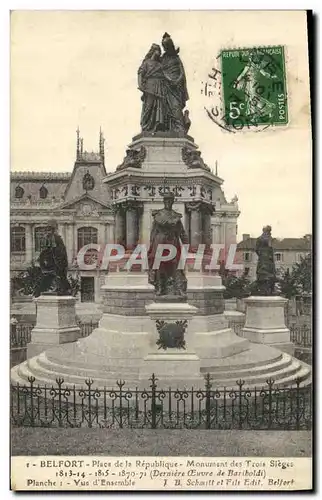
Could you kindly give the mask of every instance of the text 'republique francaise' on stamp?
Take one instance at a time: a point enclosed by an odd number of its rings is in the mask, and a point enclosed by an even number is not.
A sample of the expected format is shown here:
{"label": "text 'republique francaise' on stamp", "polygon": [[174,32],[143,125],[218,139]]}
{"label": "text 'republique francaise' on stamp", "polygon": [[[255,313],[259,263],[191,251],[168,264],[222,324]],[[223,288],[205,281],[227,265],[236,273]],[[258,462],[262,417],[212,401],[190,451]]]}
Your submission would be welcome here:
{"label": "text 'republique francaise' on stamp", "polygon": [[221,63],[222,95],[224,121],[228,129],[232,128],[236,130],[256,128],[260,126],[268,126],[287,125],[289,117],[288,108],[284,49],[283,45],[266,47],[223,50],[218,54]]}

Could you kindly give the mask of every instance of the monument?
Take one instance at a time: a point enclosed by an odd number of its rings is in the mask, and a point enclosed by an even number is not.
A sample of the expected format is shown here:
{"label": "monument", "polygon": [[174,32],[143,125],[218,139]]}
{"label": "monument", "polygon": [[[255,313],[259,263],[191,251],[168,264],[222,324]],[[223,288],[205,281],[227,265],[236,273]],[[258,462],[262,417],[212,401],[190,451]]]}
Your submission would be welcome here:
{"label": "monument", "polygon": [[285,324],[285,316],[284,312],[288,299],[279,296],[275,293],[276,273],[274,258],[274,252],[271,233],[272,229],[270,225],[263,227],[262,235],[256,241],[256,252],[258,256],[257,268],[256,272],[257,278],[257,295],[244,299],[246,306],[246,316],[245,325],[243,329],[243,335],[252,342],[270,345],[283,351],[292,354],[294,353],[294,346],[290,339],[290,331]]}
{"label": "monument", "polygon": [[48,224],[48,232],[44,239],[41,252],[39,258],[39,262],[42,273],[42,278],[39,287],[35,294],[35,298],[37,310],[36,320],[37,322],[35,327],[31,333],[31,341],[27,346],[27,358],[33,357],[48,348],[58,344],[72,342],[79,338],[80,330],[76,323],[75,307],[76,299],[71,296],[71,292],[70,285],[67,278],[68,260],[65,246],[61,236],[57,233],[58,226],[56,220],[51,220]]}
{"label": "monument", "polygon": [[[159,301],[164,300],[169,302],[186,301],[187,282],[184,270],[178,268],[181,254],[181,244],[188,243],[188,239],[181,221],[182,215],[172,209],[172,207],[175,197],[173,193],[168,193],[164,195],[164,208],[160,210],[153,212],[153,224],[151,232],[149,255],[149,283],[155,287],[155,293]],[[158,268],[154,269],[154,262],[160,245],[171,245],[176,251],[175,257],[165,262],[161,262]]]}
{"label": "monument", "polygon": [[[245,337],[237,336],[229,327],[224,315],[223,286],[219,275],[201,266],[201,270],[191,269],[191,262],[198,257],[196,250],[201,243],[209,251],[211,243],[217,243],[218,216],[223,198],[221,187],[222,181],[204,161],[192,137],[187,134],[191,123],[186,104],[188,96],[184,67],[170,35],[165,33],[162,39],[163,55],[159,45],[153,44],[143,60],[138,72],[138,87],[142,94],[141,132],[134,137],[127,149],[123,162],[103,180],[109,185],[115,213],[115,242],[125,244],[127,251],[125,261],[111,269],[102,288],[103,300],[103,314],[98,327],[86,338],[51,348],[13,368],[11,373],[13,382],[25,383],[32,374],[36,383],[51,385],[58,376],[64,379],[64,384],[82,388],[86,379],[95,380],[95,387],[115,387],[115,380],[122,379],[129,388],[149,387],[152,372],[158,379],[158,386],[204,388],[204,375],[209,372],[216,388],[236,388],[240,379],[250,388],[264,386],[269,378],[274,379],[276,387],[293,386],[298,379],[303,385],[310,383],[310,367],[286,353],[260,342],[257,332],[252,343],[246,335],[251,336],[267,311],[277,311],[276,303],[282,304],[283,299],[271,296],[255,297],[256,307],[247,309],[253,312],[254,323],[250,327],[251,315],[245,328]],[[149,270],[128,269],[125,264],[137,242],[149,248],[148,257]],[[154,266],[158,252],[158,245],[172,245],[175,251],[161,267]],[[226,205],[221,221],[232,214],[236,218],[236,202]],[[183,247],[189,245],[189,259],[186,267],[179,265]]]}

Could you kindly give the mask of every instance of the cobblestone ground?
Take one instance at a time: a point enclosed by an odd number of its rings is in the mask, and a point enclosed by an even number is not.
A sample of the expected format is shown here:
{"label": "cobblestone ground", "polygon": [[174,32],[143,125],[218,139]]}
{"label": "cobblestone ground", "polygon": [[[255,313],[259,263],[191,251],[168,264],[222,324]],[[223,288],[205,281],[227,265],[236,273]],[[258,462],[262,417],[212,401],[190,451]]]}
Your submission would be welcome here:
{"label": "cobblestone ground", "polygon": [[138,455],[149,456],[255,456],[292,457],[311,456],[312,450],[311,431],[240,431],[184,430],[138,430],[120,429],[116,430],[100,429],[52,429],[30,428],[11,428],[11,443],[12,455],[85,455],[134,456]]}

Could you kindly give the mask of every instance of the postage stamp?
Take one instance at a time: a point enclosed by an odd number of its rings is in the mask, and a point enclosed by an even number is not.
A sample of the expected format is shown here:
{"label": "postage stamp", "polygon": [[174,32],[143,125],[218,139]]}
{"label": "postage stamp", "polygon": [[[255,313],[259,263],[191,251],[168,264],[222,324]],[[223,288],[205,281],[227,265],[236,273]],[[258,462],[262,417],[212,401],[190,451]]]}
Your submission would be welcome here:
{"label": "postage stamp", "polygon": [[284,49],[283,45],[257,48],[223,50],[220,55],[222,72],[222,95],[225,113],[225,124],[236,129],[246,126],[273,125],[286,125],[288,121],[288,111]]}
{"label": "postage stamp", "polygon": [[[10,126],[10,266],[7,270],[10,284],[4,303],[10,305],[10,325],[2,321],[3,359],[10,367],[10,415],[11,489],[15,491],[229,491],[312,490],[313,369],[312,233],[311,186],[312,158],[307,11],[214,11],[16,10],[11,13],[10,83],[12,100]],[[248,49],[232,50],[231,40]],[[5,438],[9,437],[6,425],[0,426]]]}

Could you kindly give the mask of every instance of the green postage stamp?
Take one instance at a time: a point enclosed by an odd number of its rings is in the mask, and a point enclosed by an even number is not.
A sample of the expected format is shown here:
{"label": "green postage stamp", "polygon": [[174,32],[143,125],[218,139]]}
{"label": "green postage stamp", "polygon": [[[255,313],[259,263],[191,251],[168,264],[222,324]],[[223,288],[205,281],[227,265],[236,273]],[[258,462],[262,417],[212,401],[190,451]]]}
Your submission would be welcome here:
{"label": "green postage stamp", "polygon": [[284,50],[284,46],[273,46],[269,47],[223,50],[220,55],[222,76],[223,102],[225,110],[225,121],[227,126],[237,129],[241,129],[245,126],[249,127],[263,125],[284,125],[288,123],[288,113]]}

